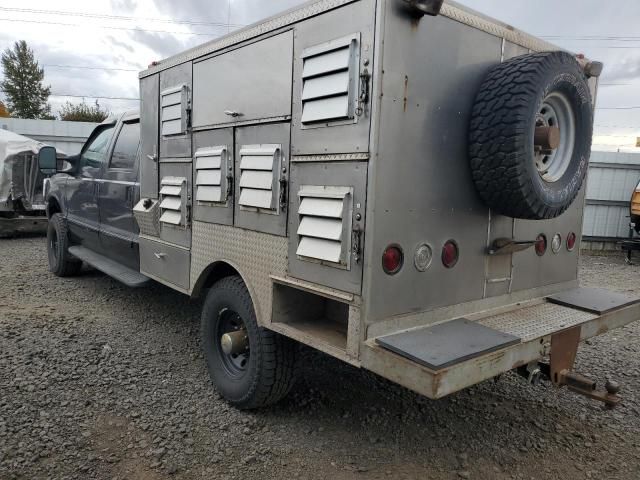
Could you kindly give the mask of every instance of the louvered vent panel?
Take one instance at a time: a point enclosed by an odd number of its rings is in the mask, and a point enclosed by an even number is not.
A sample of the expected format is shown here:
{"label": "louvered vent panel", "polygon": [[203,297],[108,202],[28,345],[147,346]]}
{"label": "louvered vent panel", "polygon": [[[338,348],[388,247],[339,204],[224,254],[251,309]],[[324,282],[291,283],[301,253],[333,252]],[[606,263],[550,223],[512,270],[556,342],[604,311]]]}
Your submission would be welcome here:
{"label": "louvered vent panel", "polygon": [[323,46],[314,47],[306,50],[303,54],[303,61],[302,124],[310,124],[316,122],[340,120],[353,118],[353,89],[356,66],[355,55],[357,43],[357,37],[351,37],[331,42]]}
{"label": "louvered vent panel", "polygon": [[178,226],[184,226],[186,222],[186,199],[185,191],[187,183],[185,177],[164,177],[161,182],[161,186],[160,195],[161,199],[160,208],[161,213],[160,222],[171,225]]}
{"label": "louvered vent panel", "polygon": [[186,93],[186,85],[180,85],[161,92],[161,132],[163,136],[180,134],[184,132],[183,116],[184,112],[183,104],[185,99],[183,98]]}
{"label": "louvered vent panel", "polygon": [[297,232],[299,240],[297,255],[345,266],[347,259],[349,236],[349,200],[351,196],[351,188],[344,187],[302,186],[300,190],[299,223]]}
{"label": "louvered vent panel", "polygon": [[223,146],[199,149],[195,152],[196,162],[196,201],[201,202],[213,202],[218,203],[227,200],[223,195],[222,181],[223,179],[223,169],[226,164],[227,158],[227,149]]}
{"label": "louvered vent panel", "polygon": [[276,207],[274,190],[278,184],[277,177],[279,169],[281,145],[254,145],[250,146],[243,146],[240,152],[240,193],[239,206],[274,210]]}

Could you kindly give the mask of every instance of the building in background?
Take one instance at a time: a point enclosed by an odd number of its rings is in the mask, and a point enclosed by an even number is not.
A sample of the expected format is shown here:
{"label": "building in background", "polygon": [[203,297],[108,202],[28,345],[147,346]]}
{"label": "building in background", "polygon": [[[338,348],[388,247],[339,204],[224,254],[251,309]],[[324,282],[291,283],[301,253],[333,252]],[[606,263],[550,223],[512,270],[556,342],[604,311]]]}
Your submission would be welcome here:
{"label": "building in background", "polygon": [[74,122],[54,120],[42,120],[11,118],[0,118],[0,129],[8,130],[18,134],[23,135],[52,146],[68,155],[72,155],[78,153],[88,137],[97,125],[96,123],[80,122]]}
{"label": "building in background", "polygon": [[630,198],[640,179],[640,153],[612,152],[592,151],[588,176],[583,229],[583,248],[589,248],[599,250],[616,250],[620,248],[616,244],[622,239],[629,238],[630,208]]}

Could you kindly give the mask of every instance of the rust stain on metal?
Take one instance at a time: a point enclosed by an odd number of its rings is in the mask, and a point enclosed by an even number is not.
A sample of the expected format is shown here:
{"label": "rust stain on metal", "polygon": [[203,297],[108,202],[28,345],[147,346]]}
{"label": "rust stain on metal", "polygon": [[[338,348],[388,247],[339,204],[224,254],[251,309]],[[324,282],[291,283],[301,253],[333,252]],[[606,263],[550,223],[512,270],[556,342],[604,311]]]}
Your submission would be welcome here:
{"label": "rust stain on metal", "polygon": [[550,373],[551,379],[554,384],[559,385],[561,378],[561,372],[571,370],[574,364],[581,335],[581,326],[577,326],[552,335],[551,340],[550,365]]}
{"label": "rust stain on metal", "polygon": [[408,99],[408,91],[409,79],[407,75],[405,75],[404,88],[404,100],[403,109],[405,113],[407,111]]}

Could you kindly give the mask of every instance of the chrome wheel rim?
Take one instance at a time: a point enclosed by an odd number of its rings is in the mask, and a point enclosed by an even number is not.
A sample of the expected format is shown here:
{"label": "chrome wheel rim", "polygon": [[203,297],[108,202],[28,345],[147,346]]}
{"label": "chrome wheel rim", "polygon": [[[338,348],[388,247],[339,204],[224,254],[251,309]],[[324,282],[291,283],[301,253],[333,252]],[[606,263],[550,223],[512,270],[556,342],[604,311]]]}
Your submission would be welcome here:
{"label": "chrome wheel rim", "polygon": [[570,165],[573,156],[576,134],[576,125],[575,116],[568,97],[561,92],[553,92],[546,97],[536,117],[536,127],[557,127],[560,132],[560,141],[558,147],[550,151],[542,151],[534,145],[534,159],[536,169],[543,180],[550,183],[556,182],[563,177]]}

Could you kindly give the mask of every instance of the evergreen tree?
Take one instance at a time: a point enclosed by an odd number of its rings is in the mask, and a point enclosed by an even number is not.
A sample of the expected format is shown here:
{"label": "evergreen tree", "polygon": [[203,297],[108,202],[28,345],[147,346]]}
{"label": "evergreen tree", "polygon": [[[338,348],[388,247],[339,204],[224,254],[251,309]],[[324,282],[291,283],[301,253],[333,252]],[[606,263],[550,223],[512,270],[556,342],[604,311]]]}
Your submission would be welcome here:
{"label": "evergreen tree", "polygon": [[1,59],[4,72],[4,79],[0,84],[0,89],[4,92],[6,99],[6,105],[12,117],[35,119],[51,118],[48,100],[50,93],[50,86],[43,86],[44,70],[40,68],[34,54],[25,41],[21,40],[15,43],[13,49],[9,48],[3,52]]}
{"label": "evergreen tree", "polygon": [[92,122],[99,123],[108,117],[109,111],[101,107],[96,100],[95,105],[91,106],[83,102],[78,104],[73,104],[67,101],[65,105],[63,105],[60,111],[60,119],[67,121]]}

